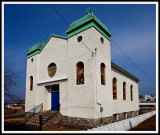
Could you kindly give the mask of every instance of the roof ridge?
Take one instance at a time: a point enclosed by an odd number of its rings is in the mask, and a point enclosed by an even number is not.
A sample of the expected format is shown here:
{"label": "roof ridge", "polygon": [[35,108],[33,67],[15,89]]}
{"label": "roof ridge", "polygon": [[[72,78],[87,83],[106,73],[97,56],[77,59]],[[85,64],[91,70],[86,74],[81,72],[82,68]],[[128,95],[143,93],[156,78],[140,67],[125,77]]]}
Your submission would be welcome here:
{"label": "roof ridge", "polygon": [[107,32],[110,37],[111,35],[107,26],[100,21],[93,13],[88,13],[90,14],[86,15],[79,19],[71,23],[68,28],[66,32],[67,34],[74,30],[75,29],[76,29],[81,26],[87,23],[87,22],[91,22],[89,21],[94,20],[103,30]]}

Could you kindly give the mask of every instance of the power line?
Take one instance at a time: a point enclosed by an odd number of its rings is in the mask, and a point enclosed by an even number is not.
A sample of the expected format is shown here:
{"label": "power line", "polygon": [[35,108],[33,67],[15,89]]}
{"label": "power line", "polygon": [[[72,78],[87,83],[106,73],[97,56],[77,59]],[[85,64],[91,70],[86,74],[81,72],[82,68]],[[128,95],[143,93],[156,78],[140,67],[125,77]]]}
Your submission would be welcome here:
{"label": "power line", "polygon": [[64,22],[68,27],[69,25],[63,17],[57,10],[55,7],[50,4],[51,8],[55,11]]}
{"label": "power line", "polygon": [[[119,46],[111,39],[110,39],[117,48],[130,60],[142,73],[143,71],[143,75],[144,74],[153,81],[155,82],[155,80],[151,77],[144,71],[131,59]],[[85,11],[83,7],[82,7],[78,4],[78,8],[79,6],[80,8],[84,13]]]}
{"label": "power line", "polygon": [[78,3],[78,5],[83,12],[84,10],[84,13],[86,13],[83,7],[81,7]]}
{"label": "power line", "polygon": [[[112,39],[111,41],[125,54],[126,57],[134,63],[139,70],[140,70],[147,76],[151,79],[154,80],[148,75],[136,64],[125,52],[116,44],[115,43]],[[68,27],[70,27],[68,23],[67,22],[63,17],[57,10],[54,6],[50,4],[51,7],[58,15],[64,22]],[[90,50],[87,45],[84,44],[83,41],[82,42],[92,54],[96,54]],[[78,5],[83,12],[85,12],[85,14],[86,14],[85,10],[82,8],[84,7],[82,7],[79,5]],[[78,37],[77,34],[76,36]],[[109,69],[108,71],[110,71]]]}
{"label": "power line", "polygon": [[130,60],[142,73],[143,71],[143,75],[144,74],[153,81],[156,81],[151,77],[137,65],[127,54],[127,53],[122,50],[112,39],[111,40],[116,47]]}
{"label": "power line", "polygon": [[[152,79],[152,77],[151,77],[137,65],[127,54],[127,53],[124,52],[112,39],[110,39],[117,48],[131,61],[142,73],[143,71],[143,75],[144,74],[153,81],[154,81],[156,80]],[[51,8],[55,11],[64,22],[68,27],[70,27],[67,22],[63,17],[57,10],[54,6],[50,4]],[[91,51],[86,44],[84,44],[83,40],[82,42],[84,46],[85,45],[87,49],[93,54],[95,53]],[[78,6],[82,11],[86,13],[84,9],[83,10],[83,6],[82,8],[78,3]],[[78,37],[77,34],[76,36]]]}
{"label": "power line", "polygon": [[[57,10],[54,6],[50,4],[51,8],[55,11],[64,22],[67,26],[71,28],[67,22],[63,17]],[[85,45],[85,46],[92,54],[93,56],[94,52],[90,50],[88,46],[85,44],[83,43],[85,42],[81,41],[83,45]],[[77,34],[76,35],[78,38]]]}

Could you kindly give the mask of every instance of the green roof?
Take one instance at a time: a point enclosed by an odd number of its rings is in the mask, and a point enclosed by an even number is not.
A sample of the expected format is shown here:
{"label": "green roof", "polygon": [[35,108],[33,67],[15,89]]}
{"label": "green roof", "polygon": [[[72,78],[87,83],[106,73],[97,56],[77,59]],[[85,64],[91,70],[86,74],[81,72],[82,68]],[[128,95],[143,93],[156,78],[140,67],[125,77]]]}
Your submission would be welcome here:
{"label": "green roof", "polygon": [[108,28],[91,12],[90,14],[89,11],[87,15],[83,17],[78,20],[75,21],[71,24],[69,26],[66,32],[68,35],[68,37],[61,36],[57,35],[53,35],[53,33],[46,42],[46,44],[43,40],[44,37],[43,37],[41,42],[31,47],[27,52],[27,58],[29,58],[36,54],[40,53],[43,49],[47,43],[50,39],[52,37],[56,37],[64,39],[67,39],[72,36],[87,29],[91,27],[94,27],[96,29],[103,35],[108,39],[110,40],[111,35]]}
{"label": "green roof", "polygon": [[57,35],[53,34],[51,34],[51,35],[46,42],[46,43],[43,41],[42,41],[39,43],[33,46],[28,50],[26,54],[27,54],[27,58],[29,58],[34,55],[40,53],[45,46],[47,44],[51,37],[56,37],[64,39],[67,39],[67,37]]}
{"label": "green roof", "polygon": [[66,32],[68,34],[69,34],[75,31],[76,29],[81,28],[85,25],[89,24],[89,23],[93,22],[95,23],[92,23],[91,25],[87,25],[89,26],[87,28],[91,27],[92,24],[93,28],[95,25],[99,27],[98,31],[99,30],[102,34],[102,32],[106,34],[107,34],[108,37],[112,36],[111,35],[108,28],[107,27],[107,26],[102,23],[93,13],[91,13],[87,14],[87,15],[83,17],[78,20],[75,21],[71,24],[69,26]]}
{"label": "green roof", "polygon": [[27,51],[27,55],[29,55],[29,54],[38,50],[40,51],[44,46],[46,44],[43,42],[41,42],[33,46]]}

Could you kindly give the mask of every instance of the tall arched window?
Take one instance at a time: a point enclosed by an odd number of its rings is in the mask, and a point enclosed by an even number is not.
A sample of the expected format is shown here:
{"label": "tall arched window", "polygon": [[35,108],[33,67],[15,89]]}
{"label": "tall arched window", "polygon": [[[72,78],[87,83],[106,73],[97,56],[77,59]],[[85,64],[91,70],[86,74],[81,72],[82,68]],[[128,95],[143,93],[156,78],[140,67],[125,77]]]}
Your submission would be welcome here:
{"label": "tall arched window", "polygon": [[78,62],[77,65],[77,85],[82,84],[84,84],[84,66],[83,62]]}
{"label": "tall arched window", "polygon": [[132,102],[133,100],[133,86],[131,84],[130,88],[131,100]]}
{"label": "tall arched window", "polygon": [[126,100],[126,84],[127,83],[123,82],[123,100]]}
{"label": "tall arched window", "polygon": [[33,76],[30,76],[30,89],[32,92],[33,88]]}
{"label": "tall arched window", "polygon": [[117,79],[115,78],[113,78],[113,99],[116,100],[117,98]]}
{"label": "tall arched window", "polygon": [[101,84],[104,85],[105,85],[105,64],[103,63],[101,63]]}

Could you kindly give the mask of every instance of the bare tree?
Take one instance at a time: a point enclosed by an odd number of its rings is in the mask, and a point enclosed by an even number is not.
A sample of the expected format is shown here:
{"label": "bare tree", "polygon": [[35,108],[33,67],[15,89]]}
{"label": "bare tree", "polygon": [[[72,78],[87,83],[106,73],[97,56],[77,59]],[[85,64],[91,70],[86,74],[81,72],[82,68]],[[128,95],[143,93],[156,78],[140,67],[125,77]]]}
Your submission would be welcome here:
{"label": "bare tree", "polygon": [[9,57],[5,57],[4,60],[4,96],[9,98],[15,101],[20,98],[17,97],[19,96],[14,95],[12,92],[13,89],[17,86],[18,86],[19,78],[19,74],[15,72],[14,67],[14,66],[13,62],[11,62]]}

